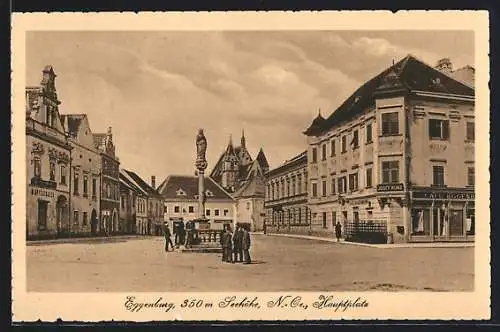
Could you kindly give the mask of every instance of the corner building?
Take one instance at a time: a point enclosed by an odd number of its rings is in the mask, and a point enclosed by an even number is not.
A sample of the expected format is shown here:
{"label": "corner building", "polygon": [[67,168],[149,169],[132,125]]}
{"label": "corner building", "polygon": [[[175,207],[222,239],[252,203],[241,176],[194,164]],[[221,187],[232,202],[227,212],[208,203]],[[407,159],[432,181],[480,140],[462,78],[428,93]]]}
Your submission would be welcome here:
{"label": "corner building", "polygon": [[470,241],[474,239],[474,89],[471,85],[461,82],[409,55],[364,84],[326,119],[319,115],[305,132],[308,138],[308,204],[312,213],[312,228],[332,233],[334,224],[339,220],[343,226],[343,232],[348,234],[357,225],[370,225],[390,234],[394,242],[425,241]]}
{"label": "corner building", "polygon": [[63,236],[67,236],[70,230],[70,218],[69,214],[70,198],[70,180],[69,175],[71,147],[68,143],[60,118],[59,109],[60,102],[57,96],[55,85],[56,74],[51,66],[46,66],[43,70],[41,85],[36,87],[26,87],[26,164],[27,168],[26,179],[27,190],[26,203],[26,236],[28,240]]}

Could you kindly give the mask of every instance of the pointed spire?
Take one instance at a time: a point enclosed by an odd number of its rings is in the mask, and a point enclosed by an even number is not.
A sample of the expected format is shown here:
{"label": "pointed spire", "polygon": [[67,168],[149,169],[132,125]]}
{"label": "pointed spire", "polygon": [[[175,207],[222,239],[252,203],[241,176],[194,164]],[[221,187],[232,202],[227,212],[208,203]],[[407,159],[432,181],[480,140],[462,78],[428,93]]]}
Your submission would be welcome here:
{"label": "pointed spire", "polygon": [[232,134],[229,134],[229,145],[232,146],[233,145],[232,142]]}
{"label": "pointed spire", "polygon": [[244,129],[242,129],[241,145],[242,148],[245,148],[246,146],[246,140],[244,134]]}

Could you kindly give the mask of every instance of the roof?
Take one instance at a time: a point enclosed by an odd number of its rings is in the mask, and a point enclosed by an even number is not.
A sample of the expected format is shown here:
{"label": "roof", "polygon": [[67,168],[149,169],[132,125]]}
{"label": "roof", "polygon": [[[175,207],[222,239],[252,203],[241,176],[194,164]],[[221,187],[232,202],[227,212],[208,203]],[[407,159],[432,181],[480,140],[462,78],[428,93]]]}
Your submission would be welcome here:
{"label": "roof", "polygon": [[349,120],[374,105],[374,97],[377,93],[396,92],[423,91],[467,96],[474,97],[474,89],[470,86],[451,77],[411,55],[409,55],[404,58],[368,81],[359,88],[325,120],[320,114],[303,133],[309,136],[318,135],[341,122]]}
{"label": "roof", "polygon": [[264,153],[262,148],[261,148],[256,158],[260,166],[263,170],[268,169],[269,169],[269,165],[266,157]]}
{"label": "roof", "polygon": [[139,188],[146,192],[148,196],[156,196],[156,197],[160,196],[159,192],[148,184],[138,175],[135,172],[127,170],[122,170],[135,182],[136,186],[141,187]]}
{"label": "roof", "polygon": [[66,124],[66,118],[67,120],[67,128],[65,128],[67,132],[71,134],[72,136],[76,136],[78,134],[79,128],[81,124],[85,117],[85,115],[83,114],[61,114],[60,118],[61,118],[61,123]]}
{"label": "roof", "polygon": [[295,156],[289,160],[287,160],[279,166],[269,171],[265,176],[269,176],[278,173],[285,168],[293,166],[293,165],[297,165],[302,164],[307,165],[307,150],[306,150]]}
{"label": "roof", "polygon": [[121,185],[128,187],[129,189],[134,191],[138,193],[139,194],[145,194],[145,192],[143,191],[136,185],[125,175],[123,170],[120,170],[119,178],[120,180],[120,185],[123,186]]}
{"label": "roof", "polygon": [[[182,199],[194,200],[198,199],[198,177],[182,175],[169,175],[158,188],[159,194],[165,199]],[[215,199],[224,200],[234,200],[231,196],[210,177],[205,177],[204,180],[207,201]],[[186,195],[178,195],[178,192],[182,192]],[[207,193],[208,190],[211,194]]]}
{"label": "roof", "polygon": [[93,136],[94,143],[96,147],[97,148],[101,146],[105,143],[106,135],[105,133],[94,133]]}
{"label": "roof", "polygon": [[260,165],[257,160],[248,165],[250,166],[247,171],[247,174],[235,192],[233,197],[265,196],[265,188],[263,176],[263,171]]}

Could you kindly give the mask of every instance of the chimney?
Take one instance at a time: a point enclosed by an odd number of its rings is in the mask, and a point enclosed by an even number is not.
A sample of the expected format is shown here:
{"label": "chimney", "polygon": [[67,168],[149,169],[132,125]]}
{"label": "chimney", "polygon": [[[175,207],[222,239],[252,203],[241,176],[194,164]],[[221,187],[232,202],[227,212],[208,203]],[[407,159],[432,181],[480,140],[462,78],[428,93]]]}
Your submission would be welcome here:
{"label": "chimney", "polygon": [[453,71],[452,63],[449,58],[443,58],[439,60],[438,60],[437,64],[435,68],[441,71],[449,73]]}
{"label": "chimney", "polygon": [[151,186],[154,188],[152,189],[156,189],[155,182],[155,176],[151,176]]}

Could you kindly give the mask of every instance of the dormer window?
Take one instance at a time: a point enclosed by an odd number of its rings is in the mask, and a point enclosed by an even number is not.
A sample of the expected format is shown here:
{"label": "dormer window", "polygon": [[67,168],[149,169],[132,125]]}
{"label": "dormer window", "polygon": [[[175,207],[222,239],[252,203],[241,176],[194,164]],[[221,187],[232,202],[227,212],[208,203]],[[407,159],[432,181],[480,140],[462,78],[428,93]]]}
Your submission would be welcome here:
{"label": "dormer window", "polygon": [[207,197],[213,197],[214,195],[210,190],[206,190],[205,193]]}
{"label": "dormer window", "polygon": [[179,196],[186,196],[186,192],[182,189],[180,188],[176,191],[176,195]]}

